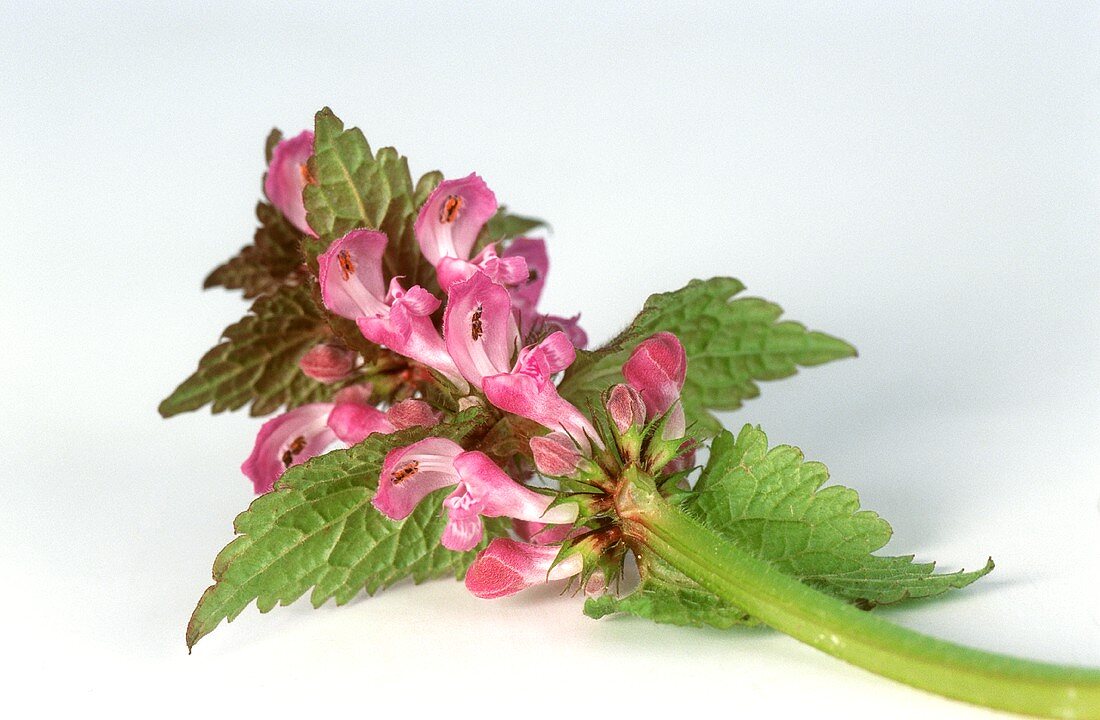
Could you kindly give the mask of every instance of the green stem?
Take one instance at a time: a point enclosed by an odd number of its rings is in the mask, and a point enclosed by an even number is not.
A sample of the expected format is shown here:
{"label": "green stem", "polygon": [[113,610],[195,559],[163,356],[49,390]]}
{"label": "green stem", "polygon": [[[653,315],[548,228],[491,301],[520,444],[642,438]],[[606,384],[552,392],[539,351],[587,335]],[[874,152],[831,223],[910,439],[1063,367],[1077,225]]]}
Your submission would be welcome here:
{"label": "green stem", "polygon": [[775,629],[838,658],[888,678],[944,696],[992,708],[1041,717],[1100,719],[1100,670],[1034,662],[960,646],[903,628],[816,590],[742,550],[695,521],[662,498],[649,476],[628,470],[615,496],[625,538],[641,553],[652,552],[708,590]]}

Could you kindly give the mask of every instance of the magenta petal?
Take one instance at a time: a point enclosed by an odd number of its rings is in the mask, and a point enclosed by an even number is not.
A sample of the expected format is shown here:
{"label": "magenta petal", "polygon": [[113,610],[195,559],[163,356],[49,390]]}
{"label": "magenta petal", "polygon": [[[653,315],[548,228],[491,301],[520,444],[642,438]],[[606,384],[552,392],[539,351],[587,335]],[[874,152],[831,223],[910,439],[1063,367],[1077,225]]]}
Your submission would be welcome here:
{"label": "magenta petal", "polygon": [[478,266],[469,261],[451,257],[443,257],[436,266],[437,272],[437,277],[440,287],[446,292],[456,283],[466,280],[478,271]]}
{"label": "magenta petal", "polygon": [[587,347],[588,343],[588,337],[584,329],[580,327],[579,322],[580,314],[568,318],[552,315],[543,315],[539,316],[537,322],[548,328],[556,328],[563,332],[575,348],[582,349]]}
{"label": "magenta petal", "polygon": [[676,335],[666,332],[659,332],[639,344],[623,366],[622,371],[628,383],[640,392],[646,403],[648,420],[668,411],[678,399],[686,378],[687,366],[686,352]]}
{"label": "magenta petal", "polygon": [[293,225],[306,234],[316,237],[306,220],[306,213],[302,193],[309,176],[307,166],[308,159],[313,154],[314,134],[307,130],[294,137],[280,141],[273,150],[271,162],[264,180],[264,191],[271,202]]}
{"label": "magenta petal", "polygon": [[431,437],[408,446],[389,451],[384,461],[376,493],[371,503],[390,519],[399,520],[407,517],[421,500],[434,491],[458,483],[460,479],[453,466],[453,459],[463,452],[461,446],[447,439]]}
{"label": "magenta petal", "polygon": [[388,241],[385,233],[369,230],[353,230],[331,244],[327,250],[318,257],[319,269],[319,282],[324,305],[335,314],[351,319],[383,315],[387,312],[386,293],[382,272],[382,258]]}
{"label": "magenta petal", "polygon": [[464,485],[460,483],[457,490],[446,498],[443,504],[448,513],[448,520],[441,538],[441,544],[448,549],[459,552],[465,552],[473,549],[481,542],[484,532],[481,520],[477,511],[477,502],[466,490]]}
{"label": "magenta petal", "polygon": [[522,258],[527,266],[528,276],[522,283],[512,290],[512,294],[518,306],[529,307],[532,313],[537,306],[544,286],[549,267],[549,261],[544,240],[521,237],[513,240],[500,256],[504,258]]}
{"label": "magenta petal", "polygon": [[396,427],[390,422],[385,413],[373,406],[354,402],[337,403],[328,417],[328,426],[340,440],[351,445],[361,442],[370,435],[376,433],[388,434],[396,431]]}
{"label": "magenta petal", "polygon": [[482,390],[491,403],[502,410],[533,420],[552,430],[562,430],[576,440],[583,450],[588,450],[591,440],[598,442],[596,430],[580,411],[560,396],[551,378],[553,374],[566,369],[575,357],[575,353],[564,333],[551,334],[539,344],[522,349],[515,366],[510,373],[487,377],[482,380]]}
{"label": "magenta petal", "polygon": [[435,189],[421,208],[414,226],[414,231],[424,256],[435,267],[443,257],[454,257],[468,261],[473,246],[483,226],[497,212],[497,202],[493,193],[478,175],[472,174],[462,179],[444,181]]}
{"label": "magenta petal", "polygon": [[478,556],[467,572],[465,582],[467,589],[476,596],[485,599],[493,599],[513,594],[533,585],[566,578],[579,574],[583,568],[583,559],[576,553],[554,566],[560,547],[556,546],[522,543],[506,538],[496,538]]}
{"label": "magenta petal", "polygon": [[333,405],[329,403],[314,403],[301,406],[265,422],[259,431],[251,454],[241,467],[243,473],[252,480],[256,493],[261,494],[270,491],[278,478],[286,469],[321,453],[336,440],[336,436],[328,426],[326,422]]}
{"label": "magenta petal", "polygon": [[[440,307],[441,301],[421,286],[417,285],[397,296],[397,299],[411,314],[422,317],[431,315]],[[391,294],[393,294],[393,284],[391,281]]]}
{"label": "magenta petal", "polygon": [[518,332],[512,315],[508,292],[482,272],[477,272],[468,279],[451,285],[444,320],[444,335],[447,351],[463,376],[472,384],[480,389],[483,377],[508,371],[512,354],[518,342]]}

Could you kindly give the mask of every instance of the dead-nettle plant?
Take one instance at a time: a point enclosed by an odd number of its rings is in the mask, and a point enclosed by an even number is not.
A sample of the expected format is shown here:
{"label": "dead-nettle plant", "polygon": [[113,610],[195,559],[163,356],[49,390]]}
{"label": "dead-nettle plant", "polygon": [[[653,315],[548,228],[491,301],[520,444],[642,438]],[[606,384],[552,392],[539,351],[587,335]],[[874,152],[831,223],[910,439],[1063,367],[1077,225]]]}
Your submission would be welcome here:
{"label": "dead-nettle plant", "polygon": [[[254,241],[209,275],[204,286],[240,289],[254,304],[159,408],[165,417],[210,405],[215,413],[249,406],[253,416],[280,413],[264,423],[242,469],[260,496],[235,521],[236,538],[215,558],[214,583],[201,597],[186,630],[188,647],[255,601],[262,613],[309,593],[314,606],[376,592],[405,578],[458,577],[477,597],[496,598],[552,581],[582,592],[589,617],[625,613],[663,623],[724,628],[762,623],[867,670],[947,696],[1016,712],[1065,717],[1100,717],[1100,672],[1035,663],[967,649],[907,630],[866,612],[877,606],[933,596],[971,584],[994,567],[943,574],[909,556],[879,556],[892,530],[876,513],[861,509],[855,491],[827,483],[827,469],[790,446],[771,446],[759,426],[725,431],[710,411],[734,409],[759,393],[757,382],[790,377],[798,368],[856,356],[850,344],[787,319],[773,302],[741,295],[744,285],[727,276],[693,281],[679,290],[653,295],[630,324],[611,341],[591,350],[576,316],[547,314],[538,306],[549,264],[540,220],[509,213],[477,174],[452,180],[432,171],[413,181],[406,159],[391,148],[374,149],[326,108],[316,115],[315,129],[286,140],[275,130],[266,143],[268,166]],[[632,555],[641,577],[632,589],[621,582],[624,562]],[[708,457],[700,471],[694,460],[704,446]]]}

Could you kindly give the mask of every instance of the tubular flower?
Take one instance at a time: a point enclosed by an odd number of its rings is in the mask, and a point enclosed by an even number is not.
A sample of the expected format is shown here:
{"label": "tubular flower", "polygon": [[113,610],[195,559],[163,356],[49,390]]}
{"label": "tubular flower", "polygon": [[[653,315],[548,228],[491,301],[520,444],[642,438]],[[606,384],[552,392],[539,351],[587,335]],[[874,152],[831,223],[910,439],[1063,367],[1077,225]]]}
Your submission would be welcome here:
{"label": "tubular flower", "polygon": [[278,478],[287,469],[323,452],[328,446],[337,440],[337,435],[328,425],[329,415],[334,406],[330,403],[313,403],[301,406],[265,422],[259,431],[251,454],[241,467],[242,472],[252,480],[256,494],[269,492]]}
{"label": "tubular flower", "polygon": [[431,194],[421,208],[414,226],[414,232],[425,258],[434,266],[438,267],[441,259],[447,257],[468,260],[481,229],[496,212],[498,207],[495,195],[475,172],[462,179],[443,181]]}
{"label": "tubular flower", "polygon": [[318,276],[323,303],[333,313],[352,320],[388,314],[385,285],[382,270],[382,260],[388,241],[385,233],[369,230],[353,230],[334,242],[318,258],[319,269]]}
{"label": "tubular flower", "polygon": [[483,529],[480,517],[510,517],[515,519],[554,524],[570,524],[578,517],[578,505],[570,504],[550,508],[553,497],[537,493],[516,482],[483,453],[474,451],[461,454],[454,459],[454,466],[460,479],[457,489],[443,502],[448,511],[448,522],[441,541],[445,547],[458,551],[466,551],[475,548],[482,538]]}
{"label": "tubular flower", "polygon": [[471,549],[479,543],[484,533],[480,517],[507,517],[547,523],[572,523],[578,515],[578,506],[573,504],[550,508],[553,498],[535,492],[516,482],[482,452],[468,452],[452,441],[441,438],[428,438],[411,445],[391,451],[384,460],[377,493],[372,501],[375,507],[388,517],[397,521],[407,517],[422,500],[436,490],[454,485],[458,487],[443,501],[449,517],[441,541],[449,549],[463,551]]}
{"label": "tubular flower", "polygon": [[559,546],[528,544],[505,538],[495,538],[478,556],[467,572],[465,582],[467,589],[479,598],[492,599],[514,594],[534,585],[569,578],[580,574],[584,568],[584,558],[579,554],[573,554],[554,564],[560,550]]}
{"label": "tubular flower", "polygon": [[420,286],[404,289],[398,278],[393,278],[386,293],[382,273],[382,259],[387,243],[384,233],[368,230],[353,230],[334,242],[318,259],[322,299],[327,309],[339,315],[354,320],[365,337],[398,353],[437,370],[464,392],[468,387],[447,352],[443,342],[430,317],[441,304],[438,299]]}
{"label": "tubular flower", "polygon": [[320,454],[334,444],[355,445],[374,433],[389,434],[401,429],[416,426],[430,427],[438,422],[439,417],[427,404],[417,400],[406,400],[391,407],[384,412],[370,404],[370,385],[348,387],[337,393],[333,402],[307,404],[271,419],[261,427],[250,456],[242,465],[242,472],[251,479],[258,494],[267,493],[286,469]]}
{"label": "tubular flower", "polygon": [[563,332],[555,332],[539,343],[521,350],[517,361],[511,372],[483,378],[483,391],[491,403],[502,410],[530,419],[552,430],[561,430],[572,437],[584,451],[589,450],[591,440],[598,442],[597,433],[588,419],[575,407],[560,396],[552,379],[553,375],[566,369],[575,360],[575,349]]}
{"label": "tubular flower", "polygon": [[264,182],[264,192],[275,207],[297,228],[304,233],[317,237],[306,221],[306,211],[302,195],[303,190],[310,180],[307,161],[313,153],[314,137],[313,133],[307,130],[294,137],[280,141],[272,151],[272,158]]}
{"label": "tubular flower", "polygon": [[478,271],[467,279],[453,284],[449,293],[447,309],[444,318],[444,335],[446,348],[462,375],[476,388],[481,389],[484,377],[508,372],[512,355],[519,342],[518,333],[507,290],[490,279],[485,273]]}

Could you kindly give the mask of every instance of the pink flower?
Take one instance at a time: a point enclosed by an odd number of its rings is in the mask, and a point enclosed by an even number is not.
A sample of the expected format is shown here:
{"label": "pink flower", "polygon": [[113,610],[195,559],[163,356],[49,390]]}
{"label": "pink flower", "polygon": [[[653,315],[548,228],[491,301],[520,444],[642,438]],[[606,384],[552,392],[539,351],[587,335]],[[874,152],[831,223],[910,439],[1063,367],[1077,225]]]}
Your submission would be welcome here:
{"label": "pink flower", "polygon": [[344,347],[328,343],[321,343],[310,349],[299,361],[299,367],[306,376],[323,383],[331,384],[348,378],[354,369],[358,360],[358,354]]}
{"label": "pink flower", "polygon": [[259,432],[251,454],[241,467],[243,473],[251,479],[257,494],[268,493],[285,470],[319,454],[338,438],[328,424],[329,415],[334,406],[330,403],[314,403],[301,406],[265,422]]}
{"label": "pink flower", "polygon": [[468,387],[446,350],[443,340],[431,320],[431,315],[440,307],[440,300],[418,285],[404,290],[398,278],[391,279],[388,293],[383,289],[382,258],[388,241],[384,233],[368,230],[353,230],[334,242],[318,259],[322,300],[327,308],[338,315],[356,320],[359,329],[367,339],[435,369],[465,393]]}
{"label": "pink flower", "polygon": [[447,257],[468,260],[472,249],[483,226],[497,212],[497,202],[493,193],[478,175],[473,174],[461,179],[444,181],[435,189],[421,208],[414,227],[414,231],[424,256],[434,266],[438,266],[441,259]]}
{"label": "pink flower", "polygon": [[509,517],[549,523],[572,523],[578,515],[578,505],[572,504],[549,508],[554,498],[534,492],[512,479],[482,452],[466,452],[454,442],[440,438],[429,438],[403,448],[394,449],[385,458],[377,492],[372,502],[383,514],[395,520],[406,518],[422,500],[435,490],[453,485],[458,487],[443,501],[449,517],[441,541],[445,547],[458,551],[470,550],[480,542],[483,535],[482,517]]}
{"label": "pink flower", "polygon": [[450,550],[465,551],[472,549],[480,543],[483,535],[482,517],[504,517],[555,524],[572,524],[578,514],[578,505],[569,504],[550,507],[553,497],[537,493],[516,482],[483,453],[475,451],[462,453],[453,462],[460,481],[455,491],[443,502],[448,511],[448,522],[440,542]]}
{"label": "pink flower", "polygon": [[686,419],[682,404],[678,401],[686,379],[687,365],[686,352],[676,335],[666,332],[659,332],[639,344],[623,366],[623,374],[629,384],[639,392],[645,401],[647,420],[651,420],[672,410],[662,434],[666,438],[682,437],[686,431]]}
{"label": "pink flower", "polygon": [[575,360],[575,350],[563,332],[555,332],[536,345],[523,348],[511,372],[484,378],[482,385],[486,396],[493,405],[505,411],[533,420],[552,430],[562,430],[576,441],[587,452],[592,440],[598,442],[597,433],[592,425],[579,410],[561,397],[552,379],[553,375],[566,369]]}
{"label": "pink flower", "polygon": [[480,271],[488,275],[493,281],[511,287],[524,282],[528,279],[528,268],[523,257],[499,257],[494,245],[489,245],[481,251],[478,256],[471,261],[450,257],[442,257],[437,266],[437,275],[441,287],[446,291],[454,284],[468,278],[476,272]]}
{"label": "pink flower", "polygon": [[335,314],[354,320],[360,317],[372,317],[389,314],[386,300],[386,289],[383,277],[382,259],[389,240],[384,233],[371,230],[353,230],[334,242],[318,257],[319,269],[319,282],[324,305]]}
{"label": "pink flower", "polygon": [[398,279],[393,278],[386,299],[389,305],[388,312],[374,317],[359,317],[356,323],[365,338],[436,370],[450,381],[463,393],[468,392],[468,386],[447,350],[443,340],[430,317],[439,307],[441,303],[436,297],[419,286],[414,286],[407,291],[403,289]]}
{"label": "pink flower", "polygon": [[306,211],[302,195],[303,190],[310,180],[307,162],[313,152],[314,134],[307,130],[294,137],[280,141],[273,150],[271,162],[264,180],[264,191],[274,206],[297,228],[304,233],[317,237],[306,221]]}
{"label": "pink flower", "polygon": [[408,516],[422,500],[435,490],[457,484],[459,480],[453,460],[465,450],[456,443],[444,438],[430,437],[407,446],[391,450],[384,460],[377,491],[371,503],[390,519],[399,520]]}
{"label": "pink flower", "polygon": [[444,333],[446,348],[462,375],[476,388],[481,389],[484,377],[508,372],[512,355],[519,343],[518,333],[507,290],[490,279],[485,273],[477,271],[468,279],[452,284],[444,319]]}
{"label": "pink flower", "polygon": [[534,585],[567,578],[580,574],[583,570],[583,557],[579,554],[570,555],[555,565],[560,547],[551,545],[536,545],[518,542],[507,538],[496,538],[478,556],[467,572],[465,580],[466,587],[478,598],[493,599],[513,594]]}

